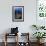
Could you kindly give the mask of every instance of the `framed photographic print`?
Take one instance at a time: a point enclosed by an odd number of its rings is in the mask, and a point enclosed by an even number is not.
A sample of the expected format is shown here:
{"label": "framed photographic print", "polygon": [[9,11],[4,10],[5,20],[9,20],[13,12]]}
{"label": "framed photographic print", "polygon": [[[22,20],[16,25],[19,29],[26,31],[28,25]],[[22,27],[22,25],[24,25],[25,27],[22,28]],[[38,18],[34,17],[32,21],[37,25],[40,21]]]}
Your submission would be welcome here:
{"label": "framed photographic print", "polygon": [[12,6],[12,21],[15,22],[23,22],[24,20],[24,6]]}

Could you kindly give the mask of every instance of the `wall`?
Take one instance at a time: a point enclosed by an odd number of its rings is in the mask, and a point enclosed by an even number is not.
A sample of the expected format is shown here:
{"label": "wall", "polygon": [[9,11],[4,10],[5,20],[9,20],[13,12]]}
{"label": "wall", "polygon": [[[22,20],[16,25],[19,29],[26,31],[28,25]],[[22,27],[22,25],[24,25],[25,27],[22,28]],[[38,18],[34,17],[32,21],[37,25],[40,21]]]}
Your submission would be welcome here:
{"label": "wall", "polygon": [[[17,0],[0,0],[0,34],[6,33],[5,32],[10,32],[10,30],[7,30],[8,29],[12,27],[16,27],[16,26],[19,27],[19,32],[30,32],[30,36],[32,36],[32,33],[33,31],[32,31],[31,27],[30,27],[32,24],[36,24],[36,0],[21,0],[17,2]],[[12,6],[24,6],[24,22],[12,22]],[[6,31],[7,30],[7,31]]]}

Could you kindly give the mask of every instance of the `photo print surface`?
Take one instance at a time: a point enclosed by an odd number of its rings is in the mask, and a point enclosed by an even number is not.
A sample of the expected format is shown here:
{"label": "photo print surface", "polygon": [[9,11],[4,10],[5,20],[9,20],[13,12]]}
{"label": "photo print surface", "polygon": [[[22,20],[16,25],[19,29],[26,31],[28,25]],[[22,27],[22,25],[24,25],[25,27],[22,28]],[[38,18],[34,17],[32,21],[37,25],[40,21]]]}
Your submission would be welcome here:
{"label": "photo print surface", "polygon": [[22,8],[16,8],[15,11],[15,19],[22,19]]}
{"label": "photo print surface", "polygon": [[12,9],[12,21],[15,22],[23,22],[24,20],[24,6],[13,6]]}

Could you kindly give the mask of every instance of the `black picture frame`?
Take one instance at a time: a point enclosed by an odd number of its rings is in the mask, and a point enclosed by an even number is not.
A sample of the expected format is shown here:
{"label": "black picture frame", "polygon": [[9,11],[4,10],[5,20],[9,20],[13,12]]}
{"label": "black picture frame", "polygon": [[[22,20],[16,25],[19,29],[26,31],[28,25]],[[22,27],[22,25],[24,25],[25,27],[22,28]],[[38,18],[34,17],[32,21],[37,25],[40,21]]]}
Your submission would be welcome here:
{"label": "black picture frame", "polygon": [[24,20],[24,6],[12,6],[12,21],[15,22],[23,22]]}

